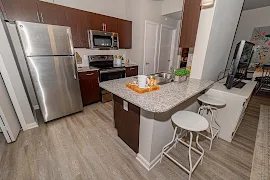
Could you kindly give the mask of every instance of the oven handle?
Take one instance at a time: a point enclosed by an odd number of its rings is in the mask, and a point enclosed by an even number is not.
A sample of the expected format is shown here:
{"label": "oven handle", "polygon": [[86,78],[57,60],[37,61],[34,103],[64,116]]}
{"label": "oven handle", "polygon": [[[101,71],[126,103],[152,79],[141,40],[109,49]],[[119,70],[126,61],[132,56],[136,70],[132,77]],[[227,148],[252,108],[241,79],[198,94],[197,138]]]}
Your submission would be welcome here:
{"label": "oven handle", "polygon": [[124,68],[120,68],[122,69],[116,69],[106,70],[102,70],[101,69],[100,74],[110,73],[113,72],[121,72],[127,70]]}

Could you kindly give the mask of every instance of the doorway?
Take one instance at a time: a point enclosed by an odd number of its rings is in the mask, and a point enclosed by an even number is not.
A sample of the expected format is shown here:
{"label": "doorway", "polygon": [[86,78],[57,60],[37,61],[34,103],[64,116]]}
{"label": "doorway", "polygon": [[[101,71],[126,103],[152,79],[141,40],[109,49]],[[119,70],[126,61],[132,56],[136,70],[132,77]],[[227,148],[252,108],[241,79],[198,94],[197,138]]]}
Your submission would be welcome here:
{"label": "doorway", "polygon": [[156,64],[157,54],[158,40],[159,24],[154,22],[148,21],[146,19],[145,23],[145,27],[144,44],[144,59],[143,70],[143,74],[152,74],[156,72]]}
{"label": "doorway", "polygon": [[161,23],[160,30],[160,35],[159,48],[158,67],[158,72],[167,72],[172,64],[174,56],[174,46],[176,39],[176,29],[170,26],[169,26],[162,24]]}
{"label": "doorway", "polygon": [[155,22],[147,21],[146,19],[145,24],[144,47],[144,55],[143,74],[148,75],[148,74],[152,74],[158,72],[168,72],[170,68],[173,64],[175,52],[177,36],[176,37],[177,28],[172,27],[167,25],[161,24]]}

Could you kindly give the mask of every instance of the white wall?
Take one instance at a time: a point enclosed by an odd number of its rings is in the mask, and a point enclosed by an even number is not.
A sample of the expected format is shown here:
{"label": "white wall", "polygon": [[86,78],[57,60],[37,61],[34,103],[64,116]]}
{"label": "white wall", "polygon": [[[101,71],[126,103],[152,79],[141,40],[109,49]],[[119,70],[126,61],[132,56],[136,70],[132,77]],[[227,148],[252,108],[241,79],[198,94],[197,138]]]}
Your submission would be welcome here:
{"label": "white wall", "polygon": [[[230,60],[229,62],[231,62],[237,43],[241,41],[241,40],[245,40],[250,41],[252,36],[253,31],[255,27],[259,27],[270,26],[270,19],[269,21],[270,13],[270,6],[268,6],[266,7],[243,11],[240,20],[236,34],[233,45],[231,54],[230,55]],[[229,66],[230,63],[228,63]]]}
{"label": "white wall", "polygon": [[106,15],[124,19],[126,18],[125,15],[126,14],[125,3],[126,0],[41,0],[44,1],[49,2],[61,5],[75,8],[88,11]]}
{"label": "white wall", "polygon": [[[198,32],[197,37],[198,38],[195,45],[194,54],[192,65],[191,77],[201,79],[217,80],[218,74],[226,68],[226,66],[234,36],[237,26],[241,12],[244,0],[220,0],[215,2],[215,6],[209,9],[203,9],[201,14]],[[208,28],[211,27],[211,29]]]}
{"label": "white wall", "polygon": [[162,15],[170,14],[175,12],[182,11],[183,7],[183,0],[164,0],[162,6]]}
{"label": "white wall", "polygon": [[132,50],[128,50],[127,53],[127,58],[128,56],[131,60],[131,61],[139,65],[139,72],[141,75],[143,68],[143,64],[144,58],[143,60],[144,48],[144,36],[145,20],[153,21],[154,22],[171,26],[177,28],[178,26],[178,21],[173,19],[162,16],[162,6],[163,2],[161,1],[143,0],[126,0],[126,10],[127,8],[126,18],[132,21],[133,25],[132,42]]}

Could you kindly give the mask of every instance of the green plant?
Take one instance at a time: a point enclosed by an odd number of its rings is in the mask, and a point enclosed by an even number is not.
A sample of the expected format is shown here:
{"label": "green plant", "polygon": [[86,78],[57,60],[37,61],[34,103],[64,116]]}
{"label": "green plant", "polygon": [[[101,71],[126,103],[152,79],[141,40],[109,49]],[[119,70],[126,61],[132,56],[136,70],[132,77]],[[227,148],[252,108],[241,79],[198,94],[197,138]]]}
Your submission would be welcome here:
{"label": "green plant", "polygon": [[190,71],[186,69],[177,69],[179,70],[175,70],[174,75],[176,76],[180,76],[181,77],[190,75]]}

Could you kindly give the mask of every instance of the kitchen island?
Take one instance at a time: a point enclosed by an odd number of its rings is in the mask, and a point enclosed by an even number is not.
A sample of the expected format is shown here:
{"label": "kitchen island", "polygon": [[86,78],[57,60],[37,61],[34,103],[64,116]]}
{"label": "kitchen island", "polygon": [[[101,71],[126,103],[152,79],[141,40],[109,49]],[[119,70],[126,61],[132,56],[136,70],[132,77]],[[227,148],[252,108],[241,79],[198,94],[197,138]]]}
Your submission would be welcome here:
{"label": "kitchen island", "polygon": [[114,116],[115,126],[118,131],[119,137],[125,141],[137,154],[137,159],[149,170],[155,166],[159,159],[161,151],[164,145],[171,141],[173,134],[174,126],[170,119],[172,114],[180,110],[185,110],[196,111],[200,105],[197,102],[197,97],[202,93],[213,85],[214,81],[204,80],[190,79],[183,83],[174,82],[163,85],[160,86],[160,90],[150,92],[142,94],[139,94],[126,87],[126,83],[132,82],[136,80],[134,76],[126,78],[103,82],[100,83],[100,87],[110,92],[114,95]]}

